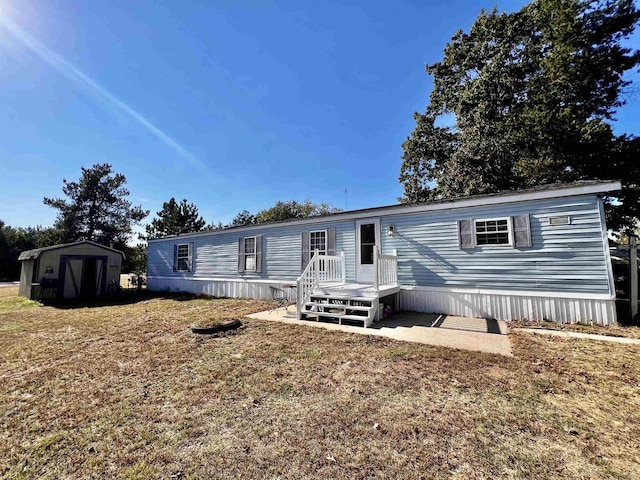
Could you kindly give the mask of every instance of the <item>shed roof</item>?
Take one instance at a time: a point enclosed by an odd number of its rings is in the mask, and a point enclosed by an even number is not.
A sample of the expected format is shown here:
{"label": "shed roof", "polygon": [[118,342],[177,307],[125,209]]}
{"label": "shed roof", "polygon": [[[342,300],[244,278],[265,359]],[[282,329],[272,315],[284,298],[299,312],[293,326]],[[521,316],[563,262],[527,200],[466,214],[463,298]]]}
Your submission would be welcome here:
{"label": "shed roof", "polygon": [[125,255],[122,251],[109,247],[102,245],[92,241],[86,240],[81,241],[64,244],[60,244],[41,248],[24,251],[19,255],[18,260],[22,261],[27,260],[36,259],[42,252],[77,246],[88,244],[107,250],[121,254],[124,259]]}

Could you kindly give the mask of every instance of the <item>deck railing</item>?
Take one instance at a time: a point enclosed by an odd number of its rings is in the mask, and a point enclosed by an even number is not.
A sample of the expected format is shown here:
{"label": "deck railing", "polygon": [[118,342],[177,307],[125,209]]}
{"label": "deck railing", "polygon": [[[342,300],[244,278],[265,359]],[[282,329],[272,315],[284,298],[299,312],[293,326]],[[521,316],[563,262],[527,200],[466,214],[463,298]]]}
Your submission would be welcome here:
{"label": "deck railing", "polygon": [[379,247],[376,247],[374,253],[374,265],[376,274],[375,277],[374,282],[376,290],[378,290],[380,286],[397,284],[398,278],[397,272],[398,264],[396,251],[395,253],[390,255],[381,253]]}
{"label": "deck railing", "polygon": [[339,256],[322,255],[316,250],[302,274],[297,280],[297,314],[299,319],[304,303],[308,300],[315,289],[323,283],[346,283],[346,270],[344,252]]}

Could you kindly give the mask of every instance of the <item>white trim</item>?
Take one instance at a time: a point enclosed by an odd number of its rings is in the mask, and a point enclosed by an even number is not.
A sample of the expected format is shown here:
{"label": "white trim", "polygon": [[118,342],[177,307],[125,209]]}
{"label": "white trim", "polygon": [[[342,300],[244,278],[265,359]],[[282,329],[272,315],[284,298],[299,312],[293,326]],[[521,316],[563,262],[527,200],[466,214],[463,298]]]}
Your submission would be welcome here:
{"label": "white trim", "polygon": [[[473,219],[474,237],[474,247],[487,247],[491,248],[500,247],[514,247],[514,240],[511,217],[499,217],[495,218],[487,218]],[[507,223],[508,242],[500,244],[479,244],[478,239],[477,222],[488,222],[491,221],[506,221]],[[503,232],[497,231],[495,232],[479,232],[482,233],[505,233]]]}
{"label": "white trim", "polygon": [[356,219],[424,212],[447,210],[453,210],[462,208],[524,202],[537,200],[603,193],[622,189],[620,181],[606,181],[595,184],[587,185],[566,186],[561,188],[521,193],[516,192],[505,194],[483,195],[471,198],[446,201],[439,201],[418,205],[397,205],[377,207],[360,211],[347,212],[301,220],[278,222],[202,232],[166,237],[159,239],[149,240],[148,243],[172,240],[196,236],[211,235],[216,235],[264,229],[275,227],[309,225],[320,223],[337,222]]}
{"label": "white trim", "polygon": [[615,300],[615,295],[608,294],[569,292],[545,291],[515,290],[500,290],[476,288],[440,287],[411,286],[405,285],[401,285],[400,290],[432,291],[471,294],[494,295],[533,297],[564,298],[585,299],[608,300]]}
{"label": "white trim", "polygon": [[615,287],[610,251],[607,232],[606,224],[606,220],[604,208],[604,203],[602,199],[598,199],[599,210],[603,243],[604,252],[605,256],[605,260],[608,276],[609,291],[614,299],[616,297],[615,292]]}
{"label": "white trim", "polygon": [[[356,281],[359,283],[374,283],[375,268],[374,263],[370,264],[361,264],[361,248],[360,227],[361,225],[374,224],[374,237],[375,235],[374,251],[376,247],[381,248],[382,244],[381,233],[381,219],[378,217],[369,217],[367,218],[355,220],[355,271]],[[373,253],[375,259],[375,250]],[[370,269],[370,276],[368,273]]]}

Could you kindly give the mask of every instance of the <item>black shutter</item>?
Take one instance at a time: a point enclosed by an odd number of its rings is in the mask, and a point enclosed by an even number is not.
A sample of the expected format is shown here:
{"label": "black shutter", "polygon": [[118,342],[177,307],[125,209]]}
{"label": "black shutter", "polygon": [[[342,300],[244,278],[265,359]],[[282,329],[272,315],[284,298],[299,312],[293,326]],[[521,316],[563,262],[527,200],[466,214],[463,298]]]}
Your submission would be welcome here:
{"label": "black shutter", "polygon": [[327,255],[331,255],[332,256],[336,255],[336,229],[334,228],[331,228],[327,229]]}
{"label": "black shutter", "polygon": [[192,242],[190,243],[189,244],[189,256],[188,263],[189,267],[188,267],[190,272],[194,272],[195,270],[195,254],[194,243]]}
{"label": "black shutter", "polygon": [[245,268],[245,261],[244,242],[244,238],[240,236],[238,243],[238,272],[244,272]]}
{"label": "black shutter", "polygon": [[530,224],[529,215],[520,215],[511,217],[513,230],[514,242],[514,246],[517,248],[525,248],[531,246],[531,241]]}
{"label": "black shutter", "polygon": [[301,271],[305,271],[304,270],[309,262],[309,232],[304,230],[301,234]]}
{"label": "black shutter", "polygon": [[471,249],[475,247],[475,234],[473,224],[473,220],[459,220],[458,223],[459,245],[460,249]]}
{"label": "black shutter", "polygon": [[261,272],[262,260],[262,235],[256,235],[255,240],[256,263],[256,269],[255,271],[259,273]]}
{"label": "black shutter", "polygon": [[176,244],[174,244],[173,266],[173,272],[175,272],[177,271],[177,267],[178,245]]}

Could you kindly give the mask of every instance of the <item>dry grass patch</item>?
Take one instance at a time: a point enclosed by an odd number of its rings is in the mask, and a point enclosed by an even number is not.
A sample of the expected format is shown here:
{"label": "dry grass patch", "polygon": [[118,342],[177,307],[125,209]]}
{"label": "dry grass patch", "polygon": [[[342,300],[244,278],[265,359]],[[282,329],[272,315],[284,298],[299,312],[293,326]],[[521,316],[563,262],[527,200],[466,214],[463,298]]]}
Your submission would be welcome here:
{"label": "dry grass patch", "polygon": [[232,318],[269,308],[270,302],[224,299],[211,300],[186,298],[157,298],[121,305],[74,309],[32,308],[0,314],[0,475],[9,478],[61,477],[180,478],[640,478],[640,396],[640,358],[632,346],[532,336],[514,336],[514,358],[446,349],[293,325],[247,320],[242,330],[217,338],[193,335],[187,327],[196,321]]}
{"label": "dry grass patch", "polygon": [[559,324],[554,322],[542,321],[543,322],[521,320],[509,322],[509,326],[513,328],[523,327],[532,328],[539,328],[562,331],[569,331],[590,334],[640,339],[640,327],[636,326],[613,325],[605,326],[581,324],[580,323],[572,324]]}

